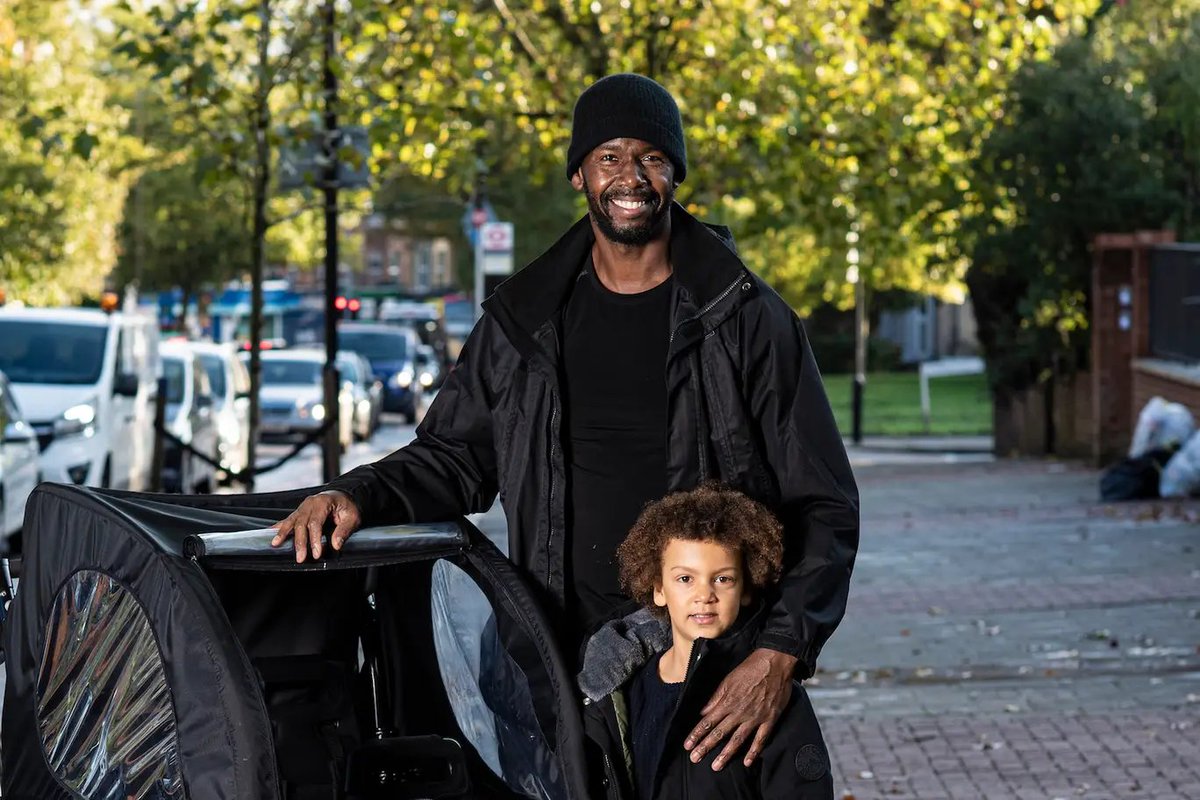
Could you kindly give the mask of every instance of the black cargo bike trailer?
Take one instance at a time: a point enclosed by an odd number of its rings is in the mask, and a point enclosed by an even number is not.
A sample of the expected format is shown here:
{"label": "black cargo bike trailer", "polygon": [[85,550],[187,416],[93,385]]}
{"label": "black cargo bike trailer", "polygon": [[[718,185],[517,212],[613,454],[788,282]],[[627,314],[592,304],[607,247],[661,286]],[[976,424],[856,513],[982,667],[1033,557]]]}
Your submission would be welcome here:
{"label": "black cargo bike trailer", "polygon": [[532,589],[507,558],[468,521],[367,528],[349,539],[340,553],[298,566],[290,547],[271,549],[269,528],[313,490],[257,495],[191,496],[149,495],[43,483],[29,500],[22,579],[3,632],[8,665],[1,732],[4,800],[131,800],[359,800],[425,798],[584,800],[583,733],[573,687]]}

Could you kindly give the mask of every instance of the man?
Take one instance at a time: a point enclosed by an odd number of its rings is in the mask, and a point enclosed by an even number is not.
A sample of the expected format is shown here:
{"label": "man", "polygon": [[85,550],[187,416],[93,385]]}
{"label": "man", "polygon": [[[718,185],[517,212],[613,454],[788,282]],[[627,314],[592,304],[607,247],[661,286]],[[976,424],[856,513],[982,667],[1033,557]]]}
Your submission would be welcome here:
{"label": "man", "polygon": [[644,504],[713,478],[740,489],[775,512],[785,526],[785,569],[756,650],[721,684],[685,745],[697,762],[722,741],[726,745],[713,764],[719,770],[749,741],[745,764],[757,758],[776,720],[789,701],[792,679],[811,677],[819,650],[842,618],[858,539],[858,493],[802,324],[784,301],[741,263],[725,229],[703,225],[674,202],[674,191],[687,174],[687,160],[680,113],[668,91],[647,77],[625,74],[603,78],[580,95],[575,108],[566,175],[587,200],[589,213],[538,259],[497,288],[411,445],[335,480],[278,525],[277,546],[294,533],[297,561],[320,557],[322,527],[332,519],[331,546],[336,549],[364,522],[443,520],[490,508],[498,492],[509,522],[510,557],[544,592],[543,598],[575,646],[592,628],[635,607],[620,593],[614,554]]}

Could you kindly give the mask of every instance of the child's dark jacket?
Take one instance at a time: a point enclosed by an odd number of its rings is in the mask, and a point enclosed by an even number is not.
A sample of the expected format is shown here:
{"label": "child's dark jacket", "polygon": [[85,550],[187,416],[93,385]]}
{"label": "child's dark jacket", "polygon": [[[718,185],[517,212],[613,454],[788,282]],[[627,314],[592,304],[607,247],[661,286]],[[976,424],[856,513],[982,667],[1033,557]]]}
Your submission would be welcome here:
{"label": "child's dark jacket", "polygon": [[691,762],[682,744],[721,681],[753,651],[764,611],[760,609],[750,614],[744,613],[734,628],[718,639],[700,639],[694,644],[680,701],[669,724],[663,754],[656,772],[654,798],[637,798],[633,777],[629,713],[625,694],[634,676],[655,654],[665,651],[671,644],[669,624],[644,610],[602,628],[588,644],[579,683],[585,695],[584,727],[595,749],[596,773],[604,775],[604,786],[595,788],[591,797],[613,800],[826,800],[834,798],[829,759],[817,719],[802,684],[795,681],[791,699],[759,759],[749,769],[742,764],[743,750],[718,773],[710,768],[721,747],[713,749],[698,765]]}

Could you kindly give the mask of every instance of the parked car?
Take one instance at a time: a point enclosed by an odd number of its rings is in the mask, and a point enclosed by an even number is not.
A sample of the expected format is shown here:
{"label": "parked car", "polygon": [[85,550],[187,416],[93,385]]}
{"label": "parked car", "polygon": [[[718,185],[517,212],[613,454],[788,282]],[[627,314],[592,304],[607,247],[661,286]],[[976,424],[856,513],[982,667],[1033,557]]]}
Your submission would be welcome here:
{"label": "parked car", "polygon": [[21,530],[27,502],[30,494],[40,481],[39,449],[34,429],[26,422],[6,376],[0,372],[0,429],[3,433],[0,439],[0,508],[2,515],[0,526],[0,538],[6,545],[0,549],[9,550],[13,536]]}
{"label": "parked car", "polygon": [[[325,407],[322,375],[325,358],[324,350],[306,349],[270,350],[261,353],[262,383],[260,398],[261,408],[260,437],[265,440],[294,438],[308,434],[322,426],[327,415]],[[350,446],[353,436],[353,392],[343,384],[339,389],[338,438],[344,449]]]}
{"label": "parked car", "polygon": [[218,344],[206,342],[193,342],[188,345],[199,357],[208,377],[214,403],[213,412],[215,416],[219,459],[226,473],[244,471],[248,462],[250,377],[244,364],[237,356],[237,352],[232,344]]}
{"label": "parked car", "polygon": [[367,358],[376,377],[380,379],[384,387],[384,411],[401,413],[408,423],[415,422],[422,392],[415,361],[419,341],[414,331],[408,326],[395,326],[365,323],[342,323],[339,328],[338,341],[340,349],[355,351]]}
{"label": "parked car", "polygon": [[[198,355],[184,342],[169,342],[161,345],[160,354],[166,389],[166,404],[165,421],[168,431],[180,442],[215,459],[218,454],[218,438],[213,408],[214,402],[207,373]],[[189,494],[211,492],[216,482],[216,467],[167,438],[163,447],[163,488],[167,491]]]}
{"label": "parked car", "polygon": [[352,418],[353,437],[361,441],[368,440],[378,428],[383,406],[383,391],[382,382],[377,379],[371,370],[369,362],[361,355],[352,351],[340,351],[337,361],[340,376],[345,385],[349,387],[354,396],[354,412]]}
{"label": "parked car", "polygon": [[392,300],[384,300],[380,307],[378,319],[382,322],[392,325],[411,327],[422,345],[431,347],[435,362],[428,372],[435,380],[434,387],[440,387],[441,378],[453,362],[451,354],[450,338],[442,321],[442,312],[436,303]]}
{"label": "parked car", "polygon": [[144,490],[149,487],[154,434],[153,417],[159,367],[157,323],[152,316],[76,308],[34,309],[0,307],[0,370],[7,374],[17,401],[38,436],[42,474],[46,480],[83,485]]}
{"label": "parked car", "polygon": [[442,365],[436,354],[435,350],[429,345],[422,344],[417,346],[416,362],[418,382],[422,388],[427,390],[440,387],[443,377]]}

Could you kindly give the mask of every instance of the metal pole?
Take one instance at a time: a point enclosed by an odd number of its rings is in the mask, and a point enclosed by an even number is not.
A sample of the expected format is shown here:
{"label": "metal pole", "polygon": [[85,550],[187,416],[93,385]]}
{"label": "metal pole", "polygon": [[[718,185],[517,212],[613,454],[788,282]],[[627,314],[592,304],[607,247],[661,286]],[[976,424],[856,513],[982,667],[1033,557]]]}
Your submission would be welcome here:
{"label": "metal pole", "polygon": [[474,267],[474,285],[475,317],[477,322],[482,316],[482,303],[484,299],[484,283],[482,229],[482,225],[475,225]]}
{"label": "metal pole", "polygon": [[476,322],[482,317],[482,307],[484,287],[483,256],[482,227],[487,218],[484,203],[482,169],[477,166],[476,184],[472,214],[472,224],[475,232],[473,259],[473,296]]}
{"label": "metal pole", "polygon": [[154,410],[154,432],[151,469],[151,479],[149,491],[157,493],[162,491],[162,477],[164,462],[164,440],[163,433],[165,426],[165,414],[167,390],[167,378],[158,378]]}
{"label": "metal pole", "polygon": [[861,444],[863,436],[863,403],[866,383],[867,361],[867,345],[869,333],[869,320],[867,316],[865,282],[861,271],[855,284],[855,374],[852,398],[852,411],[853,419],[852,438],[855,444]]}
{"label": "metal pole", "polygon": [[325,0],[323,9],[324,25],[323,82],[325,109],[324,153],[326,160],[323,179],[325,228],[325,331],[326,361],[324,369],[324,397],[325,421],[329,426],[323,441],[323,481],[327,483],[340,474],[340,417],[338,400],[339,384],[336,367],[336,355],[338,350],[336,301],[338,276],[338,132],[336,112],[337,80],[333,70],[333,60],[336,56],[334,0]]}

